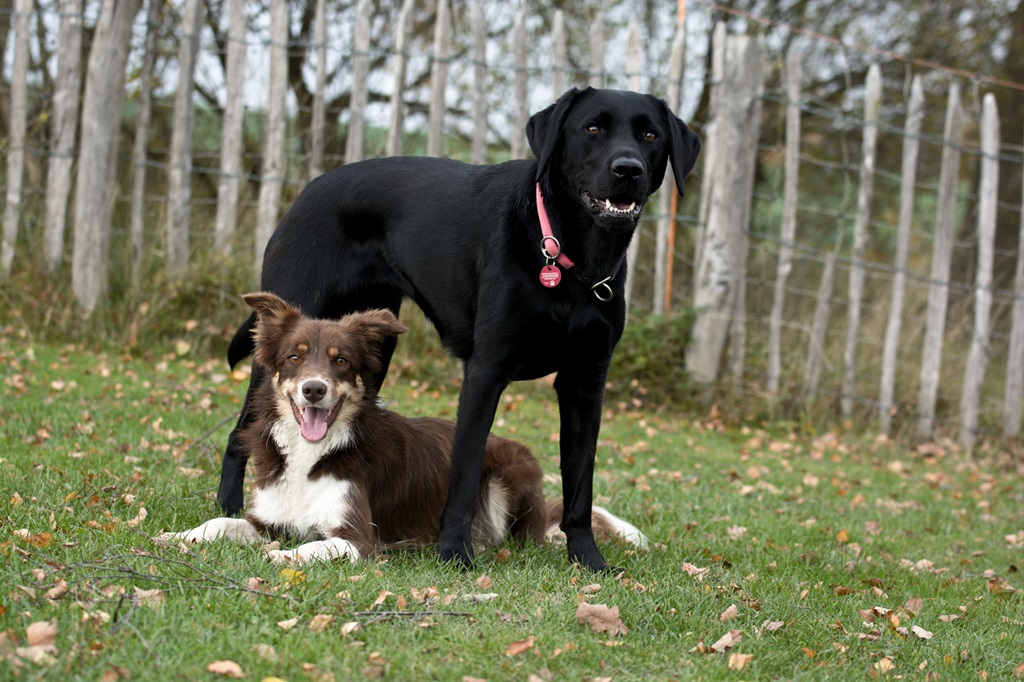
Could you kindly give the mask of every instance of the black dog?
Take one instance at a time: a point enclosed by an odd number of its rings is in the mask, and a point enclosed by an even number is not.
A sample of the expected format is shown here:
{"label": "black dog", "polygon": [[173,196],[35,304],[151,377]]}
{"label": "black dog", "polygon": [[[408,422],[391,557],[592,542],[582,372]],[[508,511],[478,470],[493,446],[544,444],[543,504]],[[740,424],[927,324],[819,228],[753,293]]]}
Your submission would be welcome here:
{"label": "black dog", "polygon": [[[266,247],[261,286],[297,306],[309,317],[334,318],[364,309],[387,308],[397,314],[404,297],[413,299],[437,328],[444,346],[465,364],[451,464],[449,494],[441,520],[439,558],[468,564],[472,558],[471,535],[486,442],[501,394],[509,382],[557,373],[555,385],[560,411],[560,456],[564,508],[562,520],[570,559],[596,571],[608,567],[594,540],[591,524],[592,480],[604,389],[612,352],[624,329],[624,258],[646,200],[661,184],[670,158],[679,192],[700,151],[700,139],[657,98],[639,93],[591,89],[570,91],[529,120],[526,133],[537,160],[512,161],[492,166],[476,166],[445,159],[407,157],[369,160],[336,169],[310,182],[281,222]],[[226,448],[218,499],[229,515],[240,511],[246,453],[237,436],[253,416],[249,406],[264,371],[254,366],[244,409]],[[237,332],[228,351],[232,366],[253,351],[254,314]],[[376,388],[382,383],[396,342],[385,340]]]}

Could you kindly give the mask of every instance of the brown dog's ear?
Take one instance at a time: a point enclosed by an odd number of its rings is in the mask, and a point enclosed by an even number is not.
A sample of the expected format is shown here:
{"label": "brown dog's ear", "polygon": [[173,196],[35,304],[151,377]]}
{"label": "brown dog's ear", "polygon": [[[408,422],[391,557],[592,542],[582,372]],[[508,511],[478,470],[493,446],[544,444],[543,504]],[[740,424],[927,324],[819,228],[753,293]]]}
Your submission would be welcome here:
{"label": "brown dog's ear", "polygon": [[279,339],[301,319],[301,311],[274,294],[267,292],[256,292],[243,295],[243,300],[257,312],[257,322],[253,332],[255,347],[254,358],[257,363],[269,369],[274,366],[279,349]]}
{"label": "brown dog's ear", "polygon": [[670,139],[669,154],[677,190],[680,196],[684,195],[683,181],[692,169],[701,149],[700,138],[688,128],[684,122],[673,114],[665,102],[660,100],[663,108]]}
{"label": "brown dog's ear", "polygon": [[576,88],[571,89],[565,93],[553,104],[529,118],[526,128],[526,134],[531,149],[538,160],[538,167],[536,179],[538,183],[546,173],[555,152],[559,148],[562,131],[562,127],[576,97],[590,90],[589,87],[582,91]]}
{"label": "brown dog's ear", "polygon": [[393,313],[386,309],[377,309],[348,315],[342,318],[341,323],[345,327],[346,336],[354,343],[358,341],[361,345],[360,355],[363,359],[361,375],[368,383],[372,383],[372,377],[381,370],[381,347],[385,341],[407,331],[407,327],[399,322]]}
{"label": "brown dog's ear", "polygon": [[345,325],[354,333],[368,340],[376,343],[408,331],[407,327],[400,322],[390,310],[384,309],[376,309],[346,316],[343,320]]}

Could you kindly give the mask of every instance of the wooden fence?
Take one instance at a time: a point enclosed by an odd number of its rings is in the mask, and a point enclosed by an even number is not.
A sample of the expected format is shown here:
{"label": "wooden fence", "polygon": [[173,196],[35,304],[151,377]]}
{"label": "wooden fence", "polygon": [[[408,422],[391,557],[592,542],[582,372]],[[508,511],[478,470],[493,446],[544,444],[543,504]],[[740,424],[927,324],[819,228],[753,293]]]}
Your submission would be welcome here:
{"label": "wooden fence", "polygon": [[[758,395],[779,408],[835,403],[843,419],[870,417],[879,430],[927,439],[954,432],[968,449],[981,437],[1018,437],[1024,390],[1024,235],[1018,252],[998,256],[1017,262],[1013,286],[1000,288],[993,275],[996,211],[1021,211],[998,200],[999,166],[1021,163],[1020,150],[1001,150],[995,98],[985,93],[977,118],[963,105],[957,79],[939,71],[914,75],[906,96],[887,102],[879,63],[848,96],[861,110],[824,108],[801,93],[805,43],[777,59],[780,77],[764,67],[774,60],[762,39],[730,34],[720,24],[711,39],[710,100],[705,120],[690,122],[704,137],[704,151],[678,215],[669,211],[670,179],[629,250],[629,300],[634,317],[691,304],[696,314],[684,364],[695,383]],[[288,2],[271,0],[267,33],[251,35],[243,0],[227,0],[224,107],[218,123],[216,165],[200,167],[194,144],[197,111],[193,75],[203,46],[203,0],[182,1],[170,143],[166,151],[154,151],[154,55],[163,3],[128,0],[101,3],[87,65],[79,62],[84,29],[82,0],[58,0],[59,12],[35,23],[33,0],[16,0],[12,22],[4,224],[0,255],[0,277],[40,266],[53,275],[69,264],[77,305],[88,314],[106,297],[112,250],[131,254],[125,261],[135,280],[159,250],[164,268],[176,278],[207,262],[196,254],[207,250],[228,258],[239,243],[251,244],[254,272],[259,271],[262,249],[295,189],[330,165],[324,99],[327,88],[327,2],[317,0],[312,121],[309,131],[288,131]],[[379,153],[393,155],[409,149],[402,136],[422,130],[427,155],[450,155],[452,112],[469,122],[468,161],[490,161],[488,38],[480,2],[454,23],[448,0],[437,0],[431,54],[431,84],[424,124],[410,127],[405,99],[413,0],[406,0],[389,30],[394,31],[388,128]],[[575,74],[568,66],[564,16],[558,11],[551,21],[549,73],[531,70],[526,13],[519,11],[508,36],[514,71],[507,158],[528,155],[524,131],[531,91],[545,87],[553,99],[569,85],[607,85],[647,91],[637,24],[628,25],[622,66],[605,66],[607,29],[600,16],[591,24],[589,68]],[[350,95],[343,163],[358,162],[367,152],[368,82],[374,43],[370,1],[360,0],[351,16]],[[246,60],[254,50],[267,55],[259,162],[244,155]],[[41,93],[29,72],[28,39],[33,26],[55,26],[59,36],[51,91]],[[810,118],[830,120],[837,134],[859,142],[859,152],[838,161],[817,157],[802,126]],[[668,76],[654,91],[680,111],[686,70],[686,25],[679,24],[672,42]],[[141,54],[130,149],[121,149],[126,65],[132,44]],[[949,92],[942,133],[926,131],[923,78]],[[192,190],[201,174],[217,175],[212,211],[197,203]],[[24,186],[23,177],[32,160],[47,160],[45,191]],[[921,151],[942,156],[938,178],[918,177]],[[879,144],[903,146],[898,168],[879,168]],[[26,131],[31,112],[47,111],[48,130],[33,143]],[[813,193],[829,173],[849,192],[824,198]],[[968,242],[956,240],[966,202],[976,219]],[[469,52],[453,58],[453,26],[466,27]],[[290,135],[309,134],[309,159],[295,159]],[[970,260],[973,280],[955,281],[953,259]],[[28,217],[37,203],[46,205],[40,230]],[[453,60],[461,60],[464,84],[450,82]],[[165,193],[153,202],[154,175],[161,175]],[[162,217],[163,231],[151,229],[155,216]]]}

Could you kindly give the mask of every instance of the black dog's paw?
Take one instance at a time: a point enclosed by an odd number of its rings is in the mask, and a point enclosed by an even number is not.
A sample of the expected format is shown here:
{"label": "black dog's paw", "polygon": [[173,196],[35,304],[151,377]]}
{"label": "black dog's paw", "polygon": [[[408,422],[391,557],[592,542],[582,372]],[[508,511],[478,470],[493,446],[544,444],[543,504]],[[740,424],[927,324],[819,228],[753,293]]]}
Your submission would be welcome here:
{"label": "black dog's paw", "polygon": [[571,540],[567,543],[570,562],[581,566],[595,573],[601,573],[606,572],[613,575],[621,573],[620,569],[608,564],[597,547],[592,534]]}
{"label": "black dog's paw", "polygon": [[453,564],[463,569],[468,569],[472,564],[474,556],[472,548],[469,543],[460,541],[444,541],[443,539],[439,542],[438,551],[438,559],[441,564]]}

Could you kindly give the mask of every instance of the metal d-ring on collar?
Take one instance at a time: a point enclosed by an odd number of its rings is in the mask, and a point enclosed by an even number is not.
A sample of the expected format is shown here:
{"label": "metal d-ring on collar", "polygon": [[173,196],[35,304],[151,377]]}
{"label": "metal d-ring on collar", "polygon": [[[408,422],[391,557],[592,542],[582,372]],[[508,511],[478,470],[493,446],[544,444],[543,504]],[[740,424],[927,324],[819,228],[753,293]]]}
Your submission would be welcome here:
{"label": "metal d-ring on collar", "polygon": [[[546,211],[541,190],[539,183],[536,183],[536,196],[539,221],[543,235],[540,244],[541,253],[550,267],[555,261],[567,271],[576,265],[567,255],[562,252],[560,242],[553,234],[549,218]],[[589,287],[599,301],[606,302],[612,300],[614,294],[609,283],[613,278],[619,269],[617,265],[615,272]],[[549,250],[547,242],[554,242],[554,251]]]}
{"label": "metal d-ring on collar", "polygon": [[[612,300],[614,295],[609,283],[612,279],[614,275],[609,275],[593,285],[590,288],[598,300],[605,302]],[[601,296],[603,292],[605,295]]]}

